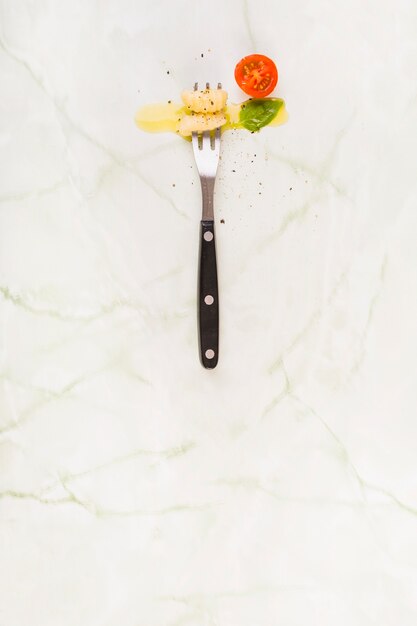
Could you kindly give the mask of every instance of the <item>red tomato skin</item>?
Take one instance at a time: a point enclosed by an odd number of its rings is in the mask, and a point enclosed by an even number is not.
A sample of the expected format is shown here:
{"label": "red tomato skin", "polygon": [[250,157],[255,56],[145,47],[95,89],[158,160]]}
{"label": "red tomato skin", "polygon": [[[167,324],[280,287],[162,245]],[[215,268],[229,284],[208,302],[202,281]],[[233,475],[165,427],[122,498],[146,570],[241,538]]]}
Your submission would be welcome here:
{"label": "red tomato skin", "polygon": [[[278,71],[276,65],[270,58],[260,54],[252,54],[241,59],[236,65],[234,75],[238,85],[248,96],[261,98],[270,95],[275,88],[278,82]],[[262,72],[269,71],[270,75],[269,81],[266,87],[262,89],[258,89],[249,84],[244,72],[244,67],[253,64],[262,64],[263,66]],[[251,74],[248,75],[250,78]]]}

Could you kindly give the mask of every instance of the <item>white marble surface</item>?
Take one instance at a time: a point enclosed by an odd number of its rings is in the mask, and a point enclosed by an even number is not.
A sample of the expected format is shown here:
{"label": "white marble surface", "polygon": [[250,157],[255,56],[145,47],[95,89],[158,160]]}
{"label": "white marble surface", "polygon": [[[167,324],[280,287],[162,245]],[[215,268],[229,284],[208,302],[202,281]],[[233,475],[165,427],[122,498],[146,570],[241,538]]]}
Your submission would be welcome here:
{"label": "white marble surface", "polygon": [[[1,135],[0,270],[1,361],[0,424],[0,626],[415,626],[417,620],[416,285],[417,6],[414,0],[317,0],[198,2],[107,0],[0,0]],[[133,124],[136,109],[147,102],[176,98],[182,88],[198,80],[222,81],[234,100],[233,67],[238,58],[256,50],[276,58],[281,73],[278,94],[286,100],[290,118],[285,126],[255,134],[225,135],[216,198],[221,300],[221,358],[217,370],[203,371],[197,357],[195,300],[200,188],[189,145],[173,135],[144,135]]]}

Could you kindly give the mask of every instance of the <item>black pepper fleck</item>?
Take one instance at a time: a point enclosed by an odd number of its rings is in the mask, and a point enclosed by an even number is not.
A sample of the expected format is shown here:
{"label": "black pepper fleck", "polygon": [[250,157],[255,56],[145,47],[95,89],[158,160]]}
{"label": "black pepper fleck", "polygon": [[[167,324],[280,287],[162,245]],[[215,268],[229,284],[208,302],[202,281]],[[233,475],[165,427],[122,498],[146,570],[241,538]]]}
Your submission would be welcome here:
{"label": "black pepper fleck", "polygon": [[226,220],[222,219],[221,218],[220,223],[224,224],[226,222],[224,221]]}

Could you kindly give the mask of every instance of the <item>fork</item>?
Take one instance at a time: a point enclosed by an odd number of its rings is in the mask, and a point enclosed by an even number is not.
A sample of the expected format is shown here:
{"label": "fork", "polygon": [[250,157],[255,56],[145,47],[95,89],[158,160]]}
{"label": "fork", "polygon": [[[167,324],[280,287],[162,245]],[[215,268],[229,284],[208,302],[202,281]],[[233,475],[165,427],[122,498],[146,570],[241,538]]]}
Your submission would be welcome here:
{"label": "fork", "polygon": [[[215,180],[219,159],[221,134],[219,127],[212,131],[192,132],[192,143],[195,160],[200,177],[202,193],[202,219],[200,225],[200,241],[198,283],[198,316],[200,360],[204,368],[209,369],[215,368],[218,362],[219,342],[219,310],[218,287],[214,223],[213,198]],[[194,90],[198,91],[198,83],[194,84]],[[206,83],[206,89],[210,88],[209,83]],[[221,90],[221,82],[217,87]]]}

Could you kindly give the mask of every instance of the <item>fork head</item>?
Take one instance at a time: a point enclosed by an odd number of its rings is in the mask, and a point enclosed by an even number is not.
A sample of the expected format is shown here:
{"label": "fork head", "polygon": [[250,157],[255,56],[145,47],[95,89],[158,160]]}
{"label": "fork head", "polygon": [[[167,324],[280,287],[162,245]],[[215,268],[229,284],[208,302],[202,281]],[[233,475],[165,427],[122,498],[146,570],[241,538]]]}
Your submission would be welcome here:
{"label": "fork head", "polygon": [[221,135],[220,134],[220,127],[212,131],[203,131],[202,133],[192,132],[192,141],[195,160],[199,171],[200,176],[215,177],[217,170],[219,160]]}
{"label": "fork head", "polygon": [[[192,132],[192,141],[194,156],[200,176],[213,177],[213,179],[216,175],[219,160],[221,135],[220,128],[209,131],[197,132]],[[198,83],[194,83],[194,90],[198,91]],[[210,89],[210,84],[206,82],[206,89]],[[221,89],[221,83],[218,83],[218,88]]]}

